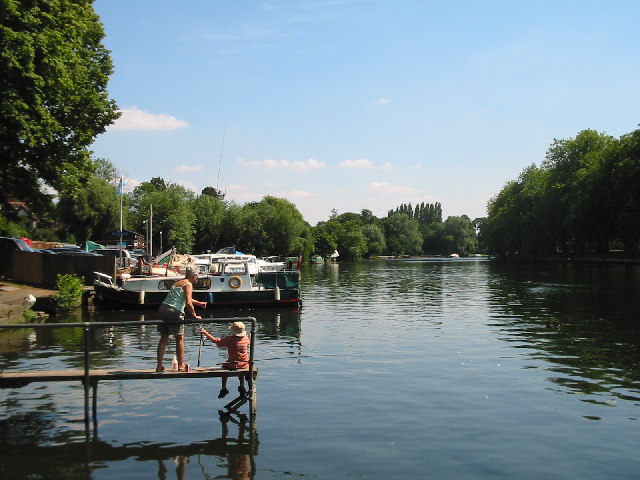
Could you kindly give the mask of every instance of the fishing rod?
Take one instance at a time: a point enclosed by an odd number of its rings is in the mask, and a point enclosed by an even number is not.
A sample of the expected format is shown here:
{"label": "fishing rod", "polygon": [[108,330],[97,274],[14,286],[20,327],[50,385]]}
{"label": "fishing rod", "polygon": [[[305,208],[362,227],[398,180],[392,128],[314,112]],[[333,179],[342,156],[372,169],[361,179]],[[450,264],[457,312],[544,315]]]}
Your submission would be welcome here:
{"label": "fishing rod", "polygon": [[333,357],[340,356],[337,354],[320,354],[316,355],[299,355],[284,357],[273,357],[258,359],[254,359],[254,362],[259,361],[268,361],[272,360],[291,359],[306,358],[329,357]]}
{"label": "fishing rod", "polygon": [[[197,363],[197,367],[200,367],[201,361],[201,353],[204,342],[204,334],[202,331],[200,334],[200,339],[198,352]],[[200,324],[200,328],[202,329],[204,324],[202,324],[204,323]]]}
{"label": "fishing rod", "polygon": [[[319,354],[315,355],[301,355],[282,357],[273,357],[257,359],[254,359],[253,362],[277,360],[291,359],[310,358],[328,357],[332,357],[343,356],[336,354]],[[344,356],[343,357],[363,356],[365,354],[352,354]],[[220,362],[215,365],[221,365],[228,362]]]}

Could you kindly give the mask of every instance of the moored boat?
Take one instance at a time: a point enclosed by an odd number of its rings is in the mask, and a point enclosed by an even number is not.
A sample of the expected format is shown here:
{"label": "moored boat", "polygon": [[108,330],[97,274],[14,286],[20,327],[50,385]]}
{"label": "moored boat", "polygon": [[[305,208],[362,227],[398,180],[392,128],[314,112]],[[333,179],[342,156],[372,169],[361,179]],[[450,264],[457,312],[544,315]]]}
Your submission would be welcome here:
{"label": "moored boat", "polygon": [[[196,300],[206,302],[208,308],[223,307],[263,307],[296,306],[300,305],[299,278],[299,271],[291,270],[267,271],[255,271],[250,260],[227,259],[217,261],[215,273],[199,274],[193,289],[193,295]],[[115,282],[110,276],[97,272],[94,284],[95,295],[94,304],[104,308],[154,308],[162,303],[171,285],[177,280],[175,276],[155,276],[123,277]]]}

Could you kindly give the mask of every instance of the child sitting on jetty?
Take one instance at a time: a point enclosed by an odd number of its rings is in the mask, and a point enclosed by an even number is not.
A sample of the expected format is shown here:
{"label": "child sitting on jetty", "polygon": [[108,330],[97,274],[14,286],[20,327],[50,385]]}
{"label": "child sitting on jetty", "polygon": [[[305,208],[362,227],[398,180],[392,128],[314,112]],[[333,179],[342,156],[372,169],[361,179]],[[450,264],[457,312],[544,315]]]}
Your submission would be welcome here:
{"label": "child sitting on jetty", "polygon": [[[249,347],[250,341],[246,333],[245,326],[243,322],[234,322],[229,328],[230,332],[229,336],[218,338],[213,336],[205,329],[201,327],[200,332],[218,346],[227,348],[228,352],[228,356],[227,361],[222,364],[223,368],[231,370],[242,369],[249,367]],[[223,398],[229,393],[226,387],[227,381],[227,377],[222,377],[222,387],[217,398]],[[238,390],[241,395],[247,394],[244,385],[244,376],[239,377],[240,384]]]}

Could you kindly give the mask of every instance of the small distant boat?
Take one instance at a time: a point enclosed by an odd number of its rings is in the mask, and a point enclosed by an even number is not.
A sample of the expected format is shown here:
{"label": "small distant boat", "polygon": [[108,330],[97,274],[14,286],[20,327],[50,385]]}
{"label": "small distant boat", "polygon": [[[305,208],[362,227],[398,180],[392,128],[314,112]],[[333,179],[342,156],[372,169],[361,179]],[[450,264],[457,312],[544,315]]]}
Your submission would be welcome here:
{"label": "small distant boat", "polygon": [[318,255],[313,255],[310,260],[312,264],[320,264],[324,263],[324,259],[322,256]]}

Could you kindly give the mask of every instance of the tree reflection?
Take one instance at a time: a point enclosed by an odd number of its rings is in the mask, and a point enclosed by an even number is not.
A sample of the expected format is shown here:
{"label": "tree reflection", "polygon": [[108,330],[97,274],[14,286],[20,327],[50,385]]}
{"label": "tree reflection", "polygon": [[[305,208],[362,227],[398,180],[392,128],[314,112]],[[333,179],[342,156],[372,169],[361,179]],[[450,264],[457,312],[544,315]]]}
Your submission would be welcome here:
{"label": "tree reflection", "polygon": [[614,265],[554,265],[492,265],[491,309],[494,313],[492,323],[501,326],[501,340],[513,343],[520,343],[519,347],[533,349],[529,357],[549,364],[545,369],[552,374],[548,380],[564,391],[588,395],[584,401],[612,406],[612,401],[594,400],[594,396],[605,394],[628,400],[640,400],[638,385],[640,378],[640,327],[637,315],[640,305],[640,273],[637,269]]}

